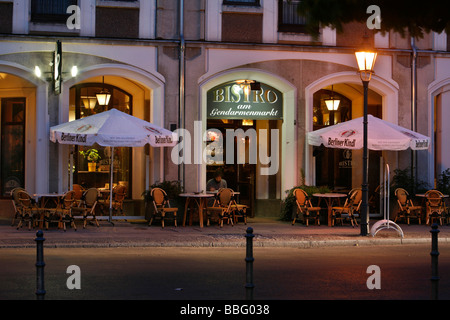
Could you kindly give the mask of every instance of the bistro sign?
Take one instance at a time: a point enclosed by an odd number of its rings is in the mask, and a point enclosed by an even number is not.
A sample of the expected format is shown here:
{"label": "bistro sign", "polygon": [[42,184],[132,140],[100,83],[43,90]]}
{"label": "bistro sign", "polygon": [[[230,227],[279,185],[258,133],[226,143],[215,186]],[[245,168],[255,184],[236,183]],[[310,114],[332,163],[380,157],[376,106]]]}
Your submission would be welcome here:
{"label": "bistro sign", "polygon": [[282,93],[276,89],[261,82],[260,90],[250,90],[246,92],[242,86],[236,82],[232,81],[215,87],[208,91],[207,96],[207,115],[208,119],[231,119],[268,120],[276,120],[283,119],[283,100]]}

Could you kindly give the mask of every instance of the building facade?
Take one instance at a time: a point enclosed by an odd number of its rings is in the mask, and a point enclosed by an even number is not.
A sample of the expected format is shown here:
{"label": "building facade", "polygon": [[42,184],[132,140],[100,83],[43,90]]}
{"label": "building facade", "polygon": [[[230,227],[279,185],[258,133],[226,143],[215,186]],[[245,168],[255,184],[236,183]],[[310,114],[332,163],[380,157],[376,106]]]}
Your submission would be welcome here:
{"label": "building facade", "polygon": [[[322,185],[344,190],[360,186],[362,179],[362,151],[329,150],[308,145],[305,136],[310,131],[363,115],[363,89],[357,69],[354,53],[365,37],[378,51],[375,73],[369,85],[369,113],[431,137],[432,142],[428,151],[370,152],[369,190],[373,191],[381,182],[384,163],[389,163],[391,169],[413,167],[420,179],[433,186],[439,173],[450,167],[450,149],[444,138],[450,131],[445,119],[450,119],[450,38],[445,34],[428,33],[421,39],[404,38],[393,32],[382,34],[359,23],[347,24],[341,34],[330,28],[319,28],[319,37],[315,38],[306,33],[303,19],[296,14],[296,1],[276,0],[185,0],[117,1],[89,0],[43,1],[36,0],[16,1],[0,0],[0,17],[1,180],[0,193],[5,202],[12,187],[23,186],[32,193],[64,192],[74,183],[102,187],[108,182],[109,148],[99,148],[101,157],[95,172],[89,171],[81,147],[58,145],[49,141],[49,127],[111,108],[115,108],[172,130],[185,129],[182,143],[174,149],[138,148],[118,148],[114,154],[117,183],[127,184],[130,200],[141,201],[143,192],[159,180],[180,180],[186,191],[201,191],[217,169],[221,170],[230,187],[240,192],[242,201],[251,204],[253,214],[278,211],[286,190],[301,184]],[[108,90],[112,96],[108,106],[99,105],[94,95],[102,90]],[[330,97],[341,100],[337,111],[327,111],[324,100]]]}

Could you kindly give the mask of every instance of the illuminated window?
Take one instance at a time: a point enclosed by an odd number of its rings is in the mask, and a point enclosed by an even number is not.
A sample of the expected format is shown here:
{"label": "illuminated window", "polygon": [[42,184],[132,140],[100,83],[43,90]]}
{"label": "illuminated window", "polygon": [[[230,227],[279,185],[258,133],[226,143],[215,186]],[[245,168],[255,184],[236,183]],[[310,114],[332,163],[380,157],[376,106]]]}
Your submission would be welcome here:
{"label": "illuminated window", "polygon": [[[75,120],[115,108],[125,113],[132,114],[132,96],[119,88],[107,84],[99,83],[86,83],[71,88],[71,101],[69,111],[69,120]],[[79,184],[86,188],[90,187],[103,188],[109,189],[110,179],[111,147],[102,147],[97,144],[91,146],[75,146],[73,180],[75,184]],[[127,186],[127,195],[131,195],[131,172],[132,168],[131,163],[131,148],[127,147],[115,147],[113,156],[114,174],[113,185],[122,184]],[[111,94],[111,98],[108,105],[100,107],[95,94],[106,88]],[[100,157],[94,167],[87,157],[80,152],[85,152],[90,149],[96,149]]]}

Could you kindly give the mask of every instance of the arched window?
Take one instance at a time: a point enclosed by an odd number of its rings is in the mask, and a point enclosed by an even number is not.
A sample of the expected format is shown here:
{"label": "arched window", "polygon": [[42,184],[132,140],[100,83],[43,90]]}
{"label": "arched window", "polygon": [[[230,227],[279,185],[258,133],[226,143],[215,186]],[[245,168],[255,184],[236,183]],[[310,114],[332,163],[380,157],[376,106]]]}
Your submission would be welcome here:
{"label": "arched window", "polygon": [[[120,88],[106,84],[100,83],[82,83],[71,88],[71,102],[69,110],[69,119],[72,120],[78,119],[115,108],[125,113],[132,114],[132,96]],[[88,147],[82,146],[75,146],[74,155],[73,184],[79,184],[86,188],[91,187],[109,189],[110,177],[111,147],[102,147],[97,144]],[[113,158],[114,169],[113,184],[124,184],[127,188],[127,195],[131,195],[131,172],[132,168],[131,163],[131,148],[127,147],[115,147]],[[103,106],[99,104],[96,94],[103,90],[107,90],[111,95],[108,105]],[[94,148],[100,159],[92,159],[87,152]],[[96,160],[95,166],[91,164]]]}
{"label": "arched window", "polygon": [[[326,185],[331,188],[350,190],[352,185],[352,152],[344,149],[339,149],[327,148],[323,146],[318,147],[314,147],[314,155],[316,162],[316,186],[322,186]],[[330,90],[322,89],[313,94],[313,130],[317,130],[335,124],[350,120],[352,117],[351,112],[352,108],[352,104],[351,100],[340,94]],[[324,101],[331,98],[339,101],[339,107],[335,110],[329,111]]]}

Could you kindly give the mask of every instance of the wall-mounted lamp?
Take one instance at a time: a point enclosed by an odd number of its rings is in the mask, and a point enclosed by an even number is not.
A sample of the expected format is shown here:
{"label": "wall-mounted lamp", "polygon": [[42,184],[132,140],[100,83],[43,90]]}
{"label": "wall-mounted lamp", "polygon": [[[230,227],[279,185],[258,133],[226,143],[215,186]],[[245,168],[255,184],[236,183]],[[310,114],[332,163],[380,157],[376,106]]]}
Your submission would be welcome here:
{"label": "wall-mounted lamp", "polygon": [[103,88],[100,92],[96,94],[97,100],[100,106],[104,106],[108,105],[111,97],[111,95],[108,90],[104,88],[104,76],[103,79]]}
{"label": "wall-mounted lamp", "polygon": [[[35,66],[34,71],[34,73],[36,77],[41,78],[43,72],[41,70],[39,66]],[[73,66],[70,72],[72,77],[76,77],[78,74],[78,68],[77,66]],[[50,72],[44,72],[44,73],[51,74],[53,73],[49,71]],[[63,74],[68,74],[65,72],[63,72]],[[51,78],[50,78],[46,80],[51,80]]]}
{"label": "wall-mounted lamp", "polygon": [[35,66],[34,73],[39,79],[42,75],[42,73],[39,67],[37,66]]}
{"label": "wall-mounted lamp", "polygon": [[78,74],[78,70],[77,66],[73,66],[71,70],[71,73],[72,77],[76,77]]}

